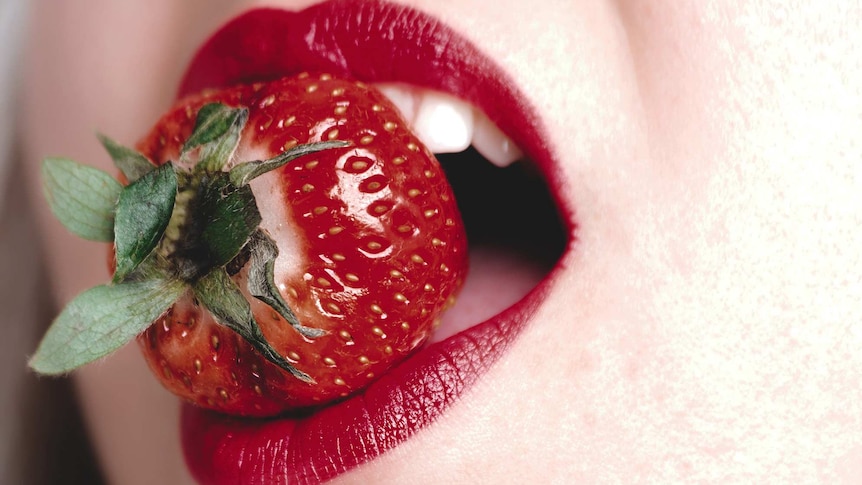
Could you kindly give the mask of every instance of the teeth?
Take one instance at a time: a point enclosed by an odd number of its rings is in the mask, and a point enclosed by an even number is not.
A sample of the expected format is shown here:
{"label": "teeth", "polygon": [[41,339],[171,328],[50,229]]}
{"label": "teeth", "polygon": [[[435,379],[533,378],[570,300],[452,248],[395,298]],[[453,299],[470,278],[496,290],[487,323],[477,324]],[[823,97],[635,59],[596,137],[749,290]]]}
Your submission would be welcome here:
{"label": "teeth", "polygon": [[472,144],[477,151],[496,165],[503,167],[507,166],[523,157],[523,153],[517,145],[509,138],[483,113],[477,112],[474,129],[474,134],[472,140]]}
{"label": "teeth", "polygon": [[405,86],[385,84],[375,86],[401,111],[403,117],[409,122],[412,122],[415,117],[417,107],[421,101],[419,93],[417,90],[410,89]]}
{"label": "teeth", "polygon": [[464,101],[442,93],[417,89],[406,85],[384,84],[376,87],[389,98],[411,125],[414,132],[433,153],[453,153],[462,151],[472,144],[476,150],[493,164],[504,167],[521,158],[524,153],[483,114]]}
{"label": "teeth", "polygon": [[422,98],[412,123],[414,130],[423,142],[434,153],[454,153],[463,151],[469,147],[474,131],[474,123],[473,110],[471,106],[450,96],[433,92],[426,92]]}

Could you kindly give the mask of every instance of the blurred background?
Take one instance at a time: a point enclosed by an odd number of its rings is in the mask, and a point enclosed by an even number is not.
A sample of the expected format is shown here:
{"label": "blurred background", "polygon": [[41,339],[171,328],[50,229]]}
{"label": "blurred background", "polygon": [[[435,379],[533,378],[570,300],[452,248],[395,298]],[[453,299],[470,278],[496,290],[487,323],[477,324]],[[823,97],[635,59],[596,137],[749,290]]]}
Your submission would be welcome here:
{"label": "blurred background", "polygon": [[32,219],[16,148],[18,106],[16,102],[17,88],[27,81],[19,75],[23,48],[26,44],[28,12],[26,0],[0,0],[0,485],[75,484],[103,484],[87,440],[74,398],[74,389],[70,379],[40,379],[26,369],[26,362],[54,311],[47,288],[38,239]]}

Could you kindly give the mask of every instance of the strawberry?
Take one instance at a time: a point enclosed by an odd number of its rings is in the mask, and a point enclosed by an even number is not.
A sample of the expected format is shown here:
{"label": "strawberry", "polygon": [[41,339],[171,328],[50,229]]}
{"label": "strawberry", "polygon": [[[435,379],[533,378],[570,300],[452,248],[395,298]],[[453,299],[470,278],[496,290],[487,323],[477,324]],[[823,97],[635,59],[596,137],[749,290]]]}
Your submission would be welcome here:
{"label": "strawberry", "polygon": [[138,145],[139,153],[102,137],[103,143],[129,183],[125,187],[105,173],[62,159],[46,160],[43,170],[51,208],[70,230],[83,237],[113,242],[114,281],[80,294],[56,319],[29,365],[43,374],[61,374],[109,353],[136,336],[148,364],[166,388],[190,402],[218,411],[247,416],[268,416],[303,407],[324,404],[356,392],[423,344],[460,288],[466,272],[466,238],[452,192],[434,156],[411,133],[395,107],[376,90],[361,83],[325,75],[305,75],[199,94],[179,101]]}

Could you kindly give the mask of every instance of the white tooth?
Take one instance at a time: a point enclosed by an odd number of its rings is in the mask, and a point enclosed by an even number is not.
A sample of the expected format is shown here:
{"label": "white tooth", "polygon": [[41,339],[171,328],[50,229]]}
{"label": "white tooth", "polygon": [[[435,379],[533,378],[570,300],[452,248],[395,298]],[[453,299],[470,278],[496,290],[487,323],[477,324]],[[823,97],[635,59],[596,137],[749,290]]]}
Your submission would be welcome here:
{"label": "white tooth", "polygon": [[469,147],[474,131],[473,110],[470,105],[454,97],[438,92],[426,91],[422,97],[413,124],[414,131],[423,143],[434,153],[453,153],[462,151]]}
{"label": "white tooth", "polygon": [[434,153],[452,153],[462,151],[472,144],[476,150],[492,163],[501,167],[507,166],[523,157],[523,152],[485,115],[459,99],[442,93],[418,89],[408,85],[396,83],[388,83],[375,85],[398,109],[420,139]]}
{"label": "white tooth", "polygon": [[482,155],[492,163],[501,167],[505,167],[518,160],[523,157],[523,153],[514,142],[503,133],[487,116],[480,112],[477,112],[475,118],[475,126],[472,141],[473,147]]}
{"label": "white tooth", "polygon": [[403,118],[411,124],[416,114],[416,109],[419,103],[419,95],[416,89],[412,89],[406,86],[397,84],[380,84],[375,86],[398,108],[401,113]]}

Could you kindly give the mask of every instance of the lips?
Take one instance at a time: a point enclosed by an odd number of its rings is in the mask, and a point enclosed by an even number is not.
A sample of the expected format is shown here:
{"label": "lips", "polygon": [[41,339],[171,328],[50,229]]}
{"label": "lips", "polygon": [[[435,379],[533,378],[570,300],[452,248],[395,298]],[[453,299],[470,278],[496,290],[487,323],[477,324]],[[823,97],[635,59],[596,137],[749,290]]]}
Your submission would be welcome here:
{"label": "lips", "polygon": [[[475,105],[522,149],[545,176],[568,235],[573,229],[571,213],[558,195],[561,191],[552,155],[543,138],[540,120],[506,73],[468,41],[432,17],[406,7],[377,1],[341,1],[335,0],[297,12],[263,8],[247,12],[221,28],[199,49],[180,86],[179,95],[245,82],[272,79],[304,71],[323,71],[376,83],[402,83],[446,93]],[[554,269],[522,299],[498,314],[444,340],[433,343],[380,378],[360,394],[306,416],[265,420],[250,420],[230,417],[188,406],[183,411],[182,436],[186,460],[195,478],[203,484],[268,483],[320,483],[381,455],[436,420],[502,356],[529,321],[550,290],[558,270]]]}

